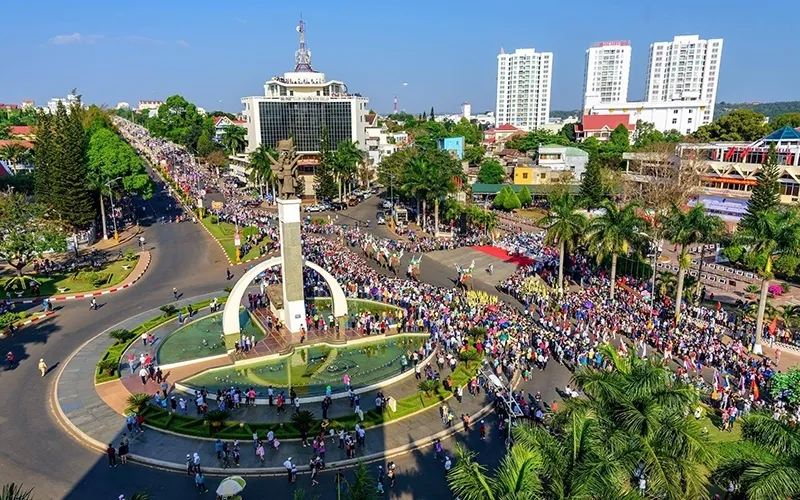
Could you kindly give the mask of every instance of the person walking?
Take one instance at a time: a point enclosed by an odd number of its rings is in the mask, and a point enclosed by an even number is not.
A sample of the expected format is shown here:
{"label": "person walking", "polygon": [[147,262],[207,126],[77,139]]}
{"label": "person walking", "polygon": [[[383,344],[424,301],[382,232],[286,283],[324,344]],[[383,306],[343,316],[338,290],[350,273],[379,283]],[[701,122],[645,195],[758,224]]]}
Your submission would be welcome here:
{"label": "person walking", "polygon": [[173,296],[176,301],[178,298],[178,291],[177,287],[173,287]]}
{"label": "person walking", "polygon": [[116,449],[114,448],[112,443],[109,443],[106,452],[108,459],[109,463],[109,467],[117,467],[116,453]]}
{"label": "person walking", "polygon": [[96,299],[93,297],[90,302],[90,310],[96,310],[98,309],[98,305]]}
{"label": "person walking", "polygon": [[147,382],[147,378],[149,377],[149,373],[147,369],[144,366],[140,369],[139,374],[143,386],[146,386]]}
{"label": "person walking", "polygon": [[124,434],[123,432],[122,437],[118,450],[118,454],[120,458],[120,462],[123,464],[127,464],[127,455],[129,451],[129,441],[125,432]]}
{"label": "person walking", "polygon": [[282,465],[286,468],[288,481],[290,483],[294,482],[293,481],[293,475],[292,473],[293,465],[291,461],[291,457],[288,457],[286,461]]}
{"label": "person walking", "polygon": [[42,358],[38,363],[38,367],[41,373],[42,378],[43,377],[45,376],[47,372],[48,366]]}
{"label": "person walking", "polygon": [[206,493],[209,491],[208,490],[205,484],[205,478],[203,474],[199,471],[195,474],[195,482],[197,486],[198,490],[198,493]]}

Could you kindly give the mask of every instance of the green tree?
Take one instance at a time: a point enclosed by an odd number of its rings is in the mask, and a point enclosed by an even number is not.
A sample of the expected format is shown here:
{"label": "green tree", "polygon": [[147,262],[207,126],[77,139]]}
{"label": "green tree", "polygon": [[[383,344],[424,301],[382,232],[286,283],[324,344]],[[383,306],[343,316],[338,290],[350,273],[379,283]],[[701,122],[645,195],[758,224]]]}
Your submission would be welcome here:
{"label": "green tree", "polygon": [[498,184],[502,183],[506,175],[505,169],[495,158],[489,158],[484,161],[478,173],[478,182],[488,184]]}
{"label": "green tree", "polygon": [[500,209],[504,209],[504,205],[508,192],[508,186],[505,186],[496,194],[493,203],[494,208]]}
{"label": "green tree", "polygon": [[0,158],[8,162],[8,164],[12,169],[30,163],[32,156],[30,150],[18,143],[11,143],[0,148]]}
{"label": "green tree", "polygon": [[457,123],[453,124],[452,128],[447,133],[447,137],[464,137],[464,140],[467,145],[479,146],[483,136],[482,132],[477,125],[472,123],[463,116]]}
{"label": "green tree", "polygon": [[339,195],[341,200],[344,189],[346,194],[350,194],[346,191],[352,191],[352,183],[358,171],[358,167],[364,159],[364,152],[358,148],[358,143],[350,140],[346,140],[338,143],[334,155],[334,172],[337,178],[339,186]]}
{"label": "green tree", "polygon": [[[415,197],[417,201],[417,212],[420,216],[421,224],[424,228],[426,219],[426,203],[429,193],[429,182],[431,166],[423,156],[418,156],[411,159],[406,170],[403,174],[402,179],[403,184],[402,189],[410,195]],[[422,205],[422,211],[419,211],[420,201]]]}
{"label": "green tree", "polygon": [[216,146],[211,137],[211,135],[208,130],[203,130],[198,140],[197,145],[197,154],[202,157],[206,156],[218,148]]}
{"label": "green tree", "polygon": [[271,189],[272,199],[276,200],[275,185],[277,180],[272,170],[272,166],[270,157],[275,158],[276,154],[273,149],[263,144],[259,144],[259,146],[249,154],[250,177],[250,181],[258,185],[260,194],[264,198],[264,187],[267,186]]}
{"label": "green tree", "polygon": [[523,186],[517,194],[517,196],[520,201],[522,207],[528,207],[532,205],[533,200],[530,192],[527,186]]}
{"label": "green tree", "polygon": [[762,211],[759,216],[751,219],[745,224],[740,224],[738,229],[733,238],[733,243],[744,247],[748,256],[745,261],[752,262],[762,280],[760,298],[756,326],[756,348],[760,353],[765,310],[769,284],[773,277],[773,265],[776,258],[781,255],[800,256],[800,214],[795,207],[783,211],[773,210]]}
{"label": "green tree", "polygon": [[58,252],[66,250],[66,236],[62,229],[54,222],[47,219],[44,204],[30,203],[26,195],[12,191],[0,193],[0,259],[5,261],[16,270],[18,276],[22,276],[22,269],[36,258],[40,258],[46,252],[53,250]]}
{"label": "green tree", "polygon": [[530,500],[542,498],[543,487],[539,474],[544,467],[541,455],[528,447],[514,446],[500,463],[493,476],[489,476],[486,467],[474,460],[477,454],[460,443],[455,448],[456,463],[446,476],[452,492],[463,500],[499,500],[503,499]]}
{"label": "green tree", "polygon": [[746,212],[741,220],[741,224],[748,224],[765,212],[769,210],[773,210],[778,208],[780,203],[780,192],[779,194],[781,172],[774,143],[770,143],[769,150],[765,162],[756,174],[756,185],[753,189],[748,203]]}
{"label": "green tree", "polygon": [[54,170],[55,152],[55,142],[53,130],[54,126],[53,122],[54,116],[41,110],[37,115],[36,137],[34,145],[34,191],[35,199],[39,202],[48,204],[52,204],[51,194],[52,184],[52,178],[51,171]]}
{"label": "green tree", "polygon": [[656,129],[654,124],[650,122],[646,122],[641,120],[637,120],[633,134],[633,142],[634,140],[633,148],[637,150],[645,147],[651,144],[664,141],[664,134]]}
{"label": "green tree", "polygon": [[575,123],[568,123],[563,126],[558,134],[565,137],[568,141],[572,143],[576,142]]}
{"label": "green tree", "polygon": [[96,214],[87,178],[86,165],[86,149],[87,141],[77,104],[73,105],[68,115],[63,104],[59,104],[56,112],[54,137],[56,144],[56,152],[54,165],[58,165],[58,172],[50,181],[52,185],[51,199],[53,207],[60,220],[73,229],[85,229],[91,226],[94,221]]}
{"label": "green tree", "polygon": [[[796,365],[785,372],[780,371],[772,376],[770,380],[770,392],[774,400],[778,400],[781,396],[785,396],[788,401],[794,405],[800,404],[800,368]],[[787,326],[790,324],[794,325],[800,316],[800,311],[797,306],[784,306],[783,319]],[[791,308],[791,316],[786,316],[786,308]],[[787,322],[788,317],[793,318]]]}
{"label": "green tree", "polygon": [[566,253],[572,250],[585,233],[587,222],[586,216],[578,210],[579,206],[578,199],[566,192],[550,196],[550,212],[539,221],[539,225],[546,230],[545,242],[548,246],[559,245],[559,268],[558,287],[559,293],[563,293],[563,273],[564,261]]}
{"label": "green tree", "polygon": [[466,148],[465,146],[464,158],[468,163],[470,165],[478,165],[483,163],[486,153],[486,149],[481,145],[475,145],[467,144]]}
{"label": "green tree", "polygon": [[508,190],[504,198],[503,203],[503,209],[507,211],[512,211],[521,208],[521,204],[520,200],[518,196],[511,187],[507,187]]}
{"label": "green tree", "polygon": [[197,152],[197,143],[204,129],[210,132],[213,125],[213,117],[206,120],[198,113],[196,105],[187,101],[183,96],[177,94],[167,98],[165,103],[160,106],[155,116],[147,118],[146,125],[152,134],[158,137],[162,137],[178,144],[183,145]]}
{"label": "green tree", "polygon": [[705,217],[705,207],[700,203],[685,211],[676,205],[672,205],[663,222],[663,236],[669,241],[679,246],[678,261],[678,276],[675,306],[675,318],[679,318],[683,293],[685,275],[691,264],[692,257],[689,253],[689,248],[701,242],[703,236],[701,222]]}
{"label": "green tree", "polygon": [[591,209],[598,208],[604,200],[608,198],[609,194],[603,181],[603,176],[599,161],[596,156],[591,156],[587,164],[586,169],[581,180],[579,195],[580,199],[587,208]]}
{"label": "green tree", "polygon": [[744,141],[749,142],[757,140],[763,137],[769,133],[769,127],[765,123],[765,119],[764,115],[748,109],[736,109],[730,113],[721,117],[709,124],[701,126],[693,135],[697,140],[704,142],[717,141]]}
{"label": "green tree", "polygon": [[769,413],[755,413],[742,417],[742,433],[743,441],[732,444],[725,448],[721,462],[714,472],[714,476],[719,484],[724,487],[731,481],[738,485],[744,496],[750,500],[767,500],[796,498],[800,493],[800,436],[795,428],[783,421],[774,420]]}
{"label": "green tree", "polygon": [[244,151],[247,144],[246,135],[246,130],[241,127],[233,125],[228,125],[223,128],[223,134],[221,141],[228,153],[234,155]]}
{"label": "green tree", "polygon": [[434,235],[438,234],[439,230],[439,204],[442,199],[455,191],[456,187],[451,173],[446,168],[440,168],[433,163],[428,171],[428,188],[427,190],[428,196],[432,198],[434,203]]}
{"label": "green tree", "polygon": [[609,144],[618,150],[623,152],[630,150],[630,134],[628,128],[623,124],[619,124],[611,133],[609,139]]}
{"label": "green tree", "polygon": [[345,496],[346,500],[377,500],[378,496],[375,482],[370,474],[369,474],[363,461],[359,460],[357,465],[354,470],[354,477],[352,481],[348,483],[347,491]]}
{"label": "green tree", "polygon": [[770,121],[769,126],[774,130],[778,130],[786,126],[794,128],[800,127],[800,112],[793,112],[789,113],[785,113],[775,117],[774,119]]}
{"label": "green tree", "polygon": [[627,255],[630,249],[642,241],[640,233],[647,225],[643,219],[637,215],[636,210],[640,205],[635,201],[619,209],[611,200],[604,200],[600,207],[604,209],[604,213],[592,219],[588,227],[589,241],[589,250],[595,254],[599,264],[606,257],[611,257],[610,294],[610,299],[614,298],[616,276],[617,260],[619,255]]}
{"label": "green tree", "polygon": [[318,198],[329,199],[333,199],[337,192],[337,185],[332,171],[335,166],[333,154],[330,150],[330,141],[327,127],[323,125],[321,132],[320,149],[320,160],[315,172],[315,193]]}
{"label": "green tree", "polygon": [[431,106],[429,119],[432,121],[436,120],[435,119],[434,107],[432,106]]}

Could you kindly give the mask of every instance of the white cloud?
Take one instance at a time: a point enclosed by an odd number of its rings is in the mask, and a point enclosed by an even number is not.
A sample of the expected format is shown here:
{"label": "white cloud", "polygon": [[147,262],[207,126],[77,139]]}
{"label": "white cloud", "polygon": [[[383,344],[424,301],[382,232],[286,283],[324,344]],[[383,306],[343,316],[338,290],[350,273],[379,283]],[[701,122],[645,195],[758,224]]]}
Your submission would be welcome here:
{"label": "white cloud", "polygon": [[175,42],[177,43],[176,44],[183,48],[189,48],[190,46],[190,45],[187,41],[183,40],[179,40]]}
{"label": "white cloud", "polygon": [[104,39],[103,35],[84,35],[76,32],[76,33],[64,35],[58,35],[50,39],[49,42],[56,45],[81,44],[93,44]]}

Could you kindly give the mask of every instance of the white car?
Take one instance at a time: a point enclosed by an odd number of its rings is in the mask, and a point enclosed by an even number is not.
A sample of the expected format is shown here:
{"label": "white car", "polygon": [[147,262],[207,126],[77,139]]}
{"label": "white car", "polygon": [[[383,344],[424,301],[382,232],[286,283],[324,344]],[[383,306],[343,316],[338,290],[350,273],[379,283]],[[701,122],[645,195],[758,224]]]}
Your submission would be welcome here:
{"label": "white car", "polygon": [[385,209],[391,209],[392,207],[392,202],[388,200],[384,200],[381,205],[382,208]]}
{"label": "white car", "polygon": [[309,213],[314,212],[318,212],[322,211],[322,207],[319,207],[321,206],[314,204],[316,205],[310,205],[305,208],[305,212]]}

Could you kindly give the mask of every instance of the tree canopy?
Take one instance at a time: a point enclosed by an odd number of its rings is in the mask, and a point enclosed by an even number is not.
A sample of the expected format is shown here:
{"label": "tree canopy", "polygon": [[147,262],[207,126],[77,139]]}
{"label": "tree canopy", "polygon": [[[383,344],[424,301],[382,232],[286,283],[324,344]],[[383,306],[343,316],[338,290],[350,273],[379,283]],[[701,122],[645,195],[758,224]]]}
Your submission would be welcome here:
{"label": "tree canopy", "polygon": [[765,125],[765,119],[764,115],[748,109],[736,109],[730,113],[721,117],[709,124],[701,126],[693,135],[697,140],[704,142],[717,141],[754,141],[765,136],[771,131],[769,126]]}
{"label": "tree canopy", "polygon": [[189,102],[182,96],[176,94],[168,98],[159,108],[156,116],[147,119],[146,125],[152,134],[185,146],[197,152],[197,143],[204,130],[211,131],[214,119],[203,117],[197,110],[197,106]]}
{"label": "tree canopy", "polygon": [[495,158],[485,159],[478,173],[478,182],[488,184],[498,184],[502,183],[506,175],[505,169]]}
{"label": "tree canopy", "polygon": [[59,223],[47,219],[47,209],[43,204],[31,203],[26,195],[13,191],[0,193],[0,258],[16,269],[20,276],[22,269],[34,259],[49,251],[66,251],[66,236]]}

